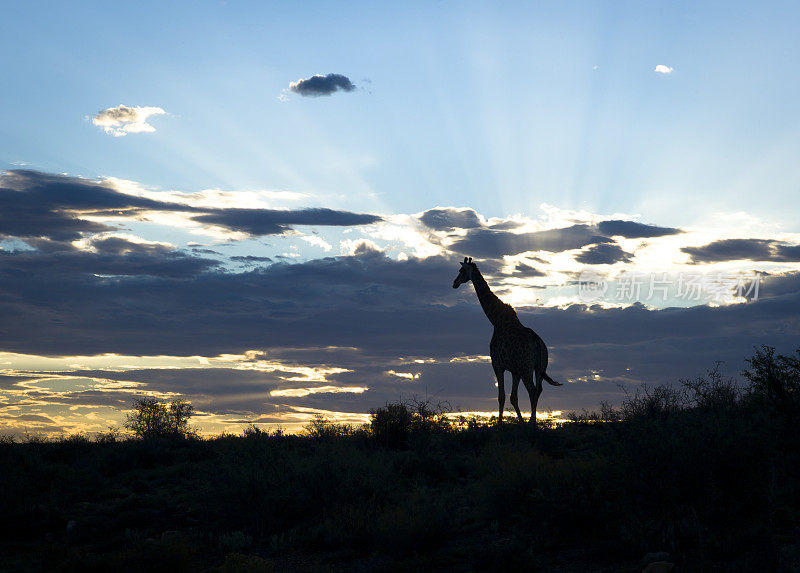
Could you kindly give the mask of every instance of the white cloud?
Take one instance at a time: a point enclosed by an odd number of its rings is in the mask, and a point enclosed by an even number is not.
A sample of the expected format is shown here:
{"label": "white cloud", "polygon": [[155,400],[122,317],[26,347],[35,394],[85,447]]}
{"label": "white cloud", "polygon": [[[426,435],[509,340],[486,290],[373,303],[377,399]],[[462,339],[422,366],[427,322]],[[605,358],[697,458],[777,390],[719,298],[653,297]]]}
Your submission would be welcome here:
{"label": "white cloud", "polygon": [[105,132],[116,137],[127,135],[129,133],[137,133],[154,132],[155,128],[146,122],[151,115],[161,115],[166,113],[165,110],[159,107],[130,107],[122,105],[113,108],[109,108],[101,111],[96,115],[92,119],[93,124],[103,128]]}
{"label": "white cloud", "polygon": [[300,239],[310,244],[321,248],[327,252],[331,250],[332,246],[326,241],[320,237],[315,235],[304,235],[300,237]]}
{"label": "white cloud", "polygon": [[160,190],[156,188],[150,188],[134,181],[113,177],[101,177],[103,181],[109,183],[116,190],[126,194],[162,202],[169,202],[178,203],[194,207],[202,207],[211,209],[236,208],[281,208],[281,205],[289,204],[306,199],[311,196],[307,193],[279,190],[265,190],[261,189],[228,191],[217,188],[206,189],[194,192],[182,192],[174,190]]}
{"label": "white cloud", "polygon": [[364,254],[370,252],[383,252],[383,250],[374,242],[368,239],[345,239],[340,241],[340,253],[346,255],[353,255]]}
{"label": "white cloud", "polygon": [[397,372],[393,370],[389,370],[385,372],[392,376],[412,381],[420,378],[420,373]]}
{"label": "white cloud", "polygon": [[663,64],[658,64],[653,70],[657,73],[665,74],[669,74],[673,72],[673,68]]}

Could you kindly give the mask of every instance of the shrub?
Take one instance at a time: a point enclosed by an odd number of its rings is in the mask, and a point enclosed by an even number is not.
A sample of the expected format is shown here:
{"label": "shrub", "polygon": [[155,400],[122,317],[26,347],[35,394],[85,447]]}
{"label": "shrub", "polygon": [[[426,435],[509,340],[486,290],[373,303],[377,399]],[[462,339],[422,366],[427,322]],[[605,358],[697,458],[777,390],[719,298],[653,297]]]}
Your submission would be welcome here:
{"label": "shrub", "polygon": [[273,563],[262,558],[256,555],[248,555],[237,553],[232,553],[227,555],[223,564],[218,570],[222,573],[271,573],[275,569]]}
{"label": "shrub", "polygon": [[588,411],[584,408],[580,413],[574,412],[567,413],[567,419],[572,422],[582,424],[592,424],[606,422],[619,422],[621,415],[620,411],[616,409],[606,401],[601,401],[601,408],[599,412],[595,411]]}
{"label": "shrub", "polygon": [[268,431],[262,429],[254,423],[251,423],[243,429],[243,433],[244,437],[251,438],[256,438],[265,437],[269,435]]}
{"label": "shrub", "polygon": [[378,443],[392,449],[396,449],[407,446],[412,422],[411,413],[403,402],[391,403],[387,402],[385,408],[370,409],[370,427],[372,434]]}
{"label": "shrub", "polygon": [[250,547],[253,542],[252,536],[238,530],[227,533],[220,533],[218,537],[218,545],[223,554],[234,553],[238,553]]}
{"label": "shrub", "polygon": [[440,434],[449,432],[453,426],[447,415],[448,406],[445,402],[434,404],[428,400],[421,400],[414,397],[407,401],[387,402],[385,408],[370,409],[370,431],[378,443],[392,449],[404,448],[409,446],[412,441],[423,441],[432,434]]}
{"label": "shrub", "polygon": [[114,426],[109,426],[107,432],[98,432],[95,437],[95,441],[98,443],[115,443],[121,440],[121,433],[119,428]]}
{"label": "shrub", "polygon": [[752,394],[763,399],[777,412],[792,419],[796,416],[800,406],[800,347],[795,351],[796,356],[775,355],[775,348],[763,345],[759,348],[755,348],[754,356],[746,360],[750,365],[751,369],[745,369],[742,373],[750,382],[750,390]]}
{"label": "shrub", "polygon": [[308,437],[319,439],[330,439],[352,435],[355,431],[352,425],[348,424],[342,424],[331,421],[327,419],[321,414],[316,414],[308,424],[304,427],[305,433]]}
{"label": "shrub", "polygon": [[707,372],[706,376],[699,376],[694,379],[681,379],[680,383],[684,389],[687,400],[690,404],[707,411],[715,411],[722,412],[729,411],[735,408],[739,402],[742,395],[742,391],[731,378],[724,378],[719,370],[720,363],[718,361],[713,368]]}
{"label": "shrub", "polygon": [[188,427],[189,420],[194,413],[194,407],[189,403],[182,400],[175,400],[166,405],[153,397],[146,397],[135,400],[134,407],[134,412],[128,415],[124,426],[134,433],[136,437],[145,439],[161,437],[172,438],[186,438],[195,436],[195,432]]}
{"label": "shrub", "polygon": [[660,385],[651,390],[645,383],[636,388],[636,393],[632,396],[624,389],[626,396],[622,403],[620,412],[622,420],[651,419],[663,420],[679,412],[684,409],[684,401],[679,392],[669,385]]}

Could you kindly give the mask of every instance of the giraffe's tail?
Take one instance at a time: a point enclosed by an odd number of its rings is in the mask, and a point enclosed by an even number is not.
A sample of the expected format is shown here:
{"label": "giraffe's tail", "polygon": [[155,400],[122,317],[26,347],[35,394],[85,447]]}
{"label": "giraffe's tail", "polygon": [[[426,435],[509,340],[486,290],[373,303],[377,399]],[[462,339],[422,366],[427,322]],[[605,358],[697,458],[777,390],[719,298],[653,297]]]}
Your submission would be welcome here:
{"label": "giraffe's tail", "polygon": [[556,386],[561,386],[562,384],[553,380],[546,372],[543,372],[542,375],[543,379],[549,383],[550,384]]}

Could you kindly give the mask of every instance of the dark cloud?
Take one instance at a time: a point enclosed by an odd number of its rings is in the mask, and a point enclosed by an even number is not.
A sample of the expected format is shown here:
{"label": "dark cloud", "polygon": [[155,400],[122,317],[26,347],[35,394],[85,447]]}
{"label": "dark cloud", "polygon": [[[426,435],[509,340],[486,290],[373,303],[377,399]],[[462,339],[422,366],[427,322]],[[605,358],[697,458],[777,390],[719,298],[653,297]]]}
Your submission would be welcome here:
{"label": "dark cloud", "polygon": [[548,274],[524,263],[520,262],[515,266],[514,271],[514,275],[524,277],[526,278],[531,277],[542,277]]}
{"label": "dark cloud", "polygon": [[57,423],[50,418],[46,416],[37,414],[21,414],[14,417],[18,420],[26,422],[41,422],[49,424],[53,424]]}
{"label": "dark cloud", "polygon": [[241,263],[246,264],[255,264],[272,262],[273,258],[261,256],[245,255],[247,256],[234,256],[230,257],[230,260]]}
{"label": "dark cloud", "polygon": [[621,220],[602,221],[596,225],[576,224],[565,228],[526,233],[514,233],[504,230],[516,226],[495,225],[489,228],[478,228],[470,230],[464,238],[456,241],[449,249],[455,253],[483,258],[500,258],[505,255],[514,255],[525,252],[542,250],[552,252],[559,252],[582,248],[588,245],[596,245],[593,249],[579,255],[579,259],[611,260],[615,257],[624,261],[627,254],[618,247],[602,247],[602,244],[614,244],[613,236],[622,236],[628,238],[649,238],[682,233],[680,229],[662,227]]}
{"label": "dark cloud", "polygon": [[330,95],[340,90],[348,92],[355,90],[356,86],[352,83],[350,79],[344,75],[331,73],[326,75],[315,75],[308,78],[299,80],[291,83],[289,89],[293,92],[305,97],[314,97]]}
{"label": "dark cloud", "polygon": [[6,389],[16,387],[18,386],[20,382],[23,382],[36,379],[37,377],[33,376],[23,375],[18,375],[0,374],[0,389]]}
{"label": "dark cloud", "polygon": [[444,208],[442,209],[432,209],[425,212],[419,217],[420,221],[429,228],[439,231],[458,228],[463,229],[472,229],[482,226],[477,214],[473,209],[462,209]]}
{"label": "dark cloud", "polygon": [[[96,252],[77,250],[69,243],[48,243],[48,250],[0,251],[0,276],[23,277],[35,285],[43,277],[52,280],[74,281],[86,276],[102,275],[113,276],[145,276],[183,278],[196,275],[218,265],[218,261],[192,256],[163,245],[134,243],[118,237],[92,240],[91,245],[96,248]],[[58,289],[53,285],[55,296]]]}
{"label": "dark cloud", "polygon": [[[222,271],[215,261],[193,256],[163,245],[142,244],[107,235],[88,241],[95,252],[77,250],[68,242],[78,232],[62,225],[97,207],[126,209],[187,209],[167,203],[144,204],[104,186],[70,178],[24,174],[0,187],[0,196],[28,209],[38,230],[24,237],[34,250],[0,252],[0,351],[56,356],[100,354],[206,356],[262,350],[266,359],[283,361],[287,369],[270,372],[214,368],[195,370],[84,371],[82,376],[141,381],[149,389],[179,392],[209,412],[270,416],[298,405],[362,413],[400,396],[429,394],[463,409],[495,410],[496,394],[490,365],[485,362],[449,362],[454,357],[487,355],[492,331],[469,284],[456,291],[451,288],[460,256],[392,261],[382,252],[364,247],[351,256],[329,257],[296,264],[278,263],[238,273]],[[800,335],[800,274],[766,277],[758,301],[728,306],[649,310],[640,306],[607,309],[577,305],[567,308],[517,308],[521,320],[540,334],[550,347],[550,374],[559,381],[582,381],[559,388],[548,388],[541,401],[542,408],[596,408],[600,400],[618,395],[617,384],[670,382],[698,374],[718,360],[727,361],[733,373],[741,369],[754,344],[766,343],[791,351]],[[454,250],[467,255],[492,257],[479,265],[489,277],[498,272],[500,255],[535,250],[555,252],[592,246],[586,253],[620,255],[613,241],[590,225],[521,234],[472,227]],[[262,219],[243,217],[242,210],[196,211],[195,216],[226,215],[224,224],[253,231],[259,225],[362,224],[358,214],[323,210],[297,211],[261,210]],[[53,391],[27,394],[32,398],[70,405],[130,405],[129,396],[119,392],[85,390],[58,397]],[[327,384],[370,387],[365,394],[314,394],[300,398],[269,396],[271,389],[313,387]],[[287,381],[290,365],[324,365],[351,370],[329,376],[328,382]],[[764,252],[789,258],[795,246],[772,242]],[[15,393],[22,378],[0,377],[0,387]],[[42,216],[66,213],[52,233]],[[514,270],[532,276],[540,271],[524,263]],[[387,374],[388,370],[417,375],[412,381]],[[498,293],[502,290],[495,280],[489,281]],[[38,211],[30,196],[43,203]],[[240,262],[265,262],[245,257]]]}
{"label": "dark cloud", "polygon": [[[440,257],[394,261],[377,251],[361,255],[318,259],[300,264],[279,263],[243,273],[207,272],[177,276],[155,275],[145,281],[132,276],[111,282],[96,277],[61,257],[52,257],[38,267],[43,271],[33,275],[27,253],[5,254],[0,269],[0,336],[6,349],[37,354],[81,354],[94,353],[204,355],[236,353],[249,348],[347,346],[395,356],[471,353],[485,354],[490,327],[481,314],[471,287],[453,291],[451,284],[458,269],[457,260]],[[519,309],[558,334],[561,343],[588,344],[600,336],[623,344],[666,336],[713,336],[717,328],[740,330],[796,311],[793,291],[782,303],[768,298],[746,305],[714,309],[622,310],[572,311]],[[771,285],[787,280],[773,276],[761,292],[767,297]]]}
{"label": "dark cloud", "polygon": [[84,179],[23,170],[0,173],[0,237],[19,237],[29,242],[44,239],[61,242],[77,240],[85,233],[96,233],[111,230],[109,226],[83,219],[87,215],[135,216],[143,210],[196,213],[195,220],[257,235],[280,234],[292,230],[291,225],[350,226],[377,222],[383,219],[376,215],[352,213],[321,208],[313,208],[290,211],[266,209],[222,209],[200,208],[178,203],[158,201],[121,193],[108,184],[95,182]]}
{"label": "dark cloud", "polygon": [[800,245],[792,245],[773,240],[761,239],[725,239],[712,242],[704,246],[694,247],[685,247],[680,250],[690,255],[692,263],[704,263],[739,260],[790,262],[800,262]]}
{"label": "dark cloud", "polygon": [[239,209],[222,209],[210,214],[195,216],[194,220],[205,223],[223,226],[236,231],[240,231],[253,235],[259,235],[282,234],[291,229],[291,225],[338,226],[354,226],[375,223],[383,220],[380,216],[368,214],[361,214],[324,208],[310,208],[301,210]]}
{"label": "dark cloud", "polygon": [[584,264],[612,264],[618,262],[628,262],[632,257],[631,253],[626,252],[617,244],[604,243],[604,244],[595,245],[577,255],[574,260]]}
{"label": "dark cloud", "polygon": [[52,176],[30,171],[13,171],[0,175],[0,235],[22,237],[45,237],[59,241],[76,240],[84,232],[100,232],[110,229],[106,225],[81,219],[66,210],[87,208],[91,205],[101,208],[110,203],[115,203],[120,206],[131,207],[129,203],[120,200],[115,192],[99,185],[71,178]]}
{"label": "dark cloud", "polygon": [[[296,264],[277,264],[244,273],[217,272],[213,268],[195,275],[135,277],[106,281],[51,258],[51,271],[32,275],[0,262],[0,337],[2,350],[47,355],[90,355],[111,352],[128,355],[198,355],[241,354],[246,350],[263,349],[265,358],[289,365],[322,365],[350,369],[323,382],[286,381],[295,374],[280,369],[270,372],[214,368],[199,370],[141,370],[124,372],[82,371],[70,375],[140,381],[149,389],[179,392],[207,412],[266,415],[298,405],[359,413],[401,396],[429,394],[463,409],[494,410],[496,397],[490,365],[484,362],[449,362],[452,357],[487,354],[492,331],[469,284],[455,292],[450,286],[459,266],[455,258],[392,260],[374,250],[356,256],[332,257]],[[617,384],[673,382],[702,372],[717,360],[727,361],[733,373],[741,369],[754,344],[767,343],[789,350],[796,344],[800,311],[800,275],[768,277],[761,289],[762,298],[748,304],[654,310],[643,308],[517,308],[521,321],[541,334],[551,350],[550,374],[559,381],[583,381],[544,392],[542,408],[596,408],[600,400],[618,396]],[[273,389],[315,387],[328,384],[370,387],[365,394],[316,394],[295,398],[268,395]],[[121,404],[126,396],[99,391],[72,393],[66,398],[47,398],[67,404]],[[412,381],[387,374],[388,370],[419,375]],[[433,363],[415,363],[414,358],[434,359]]]}
{"label": "dark cloud", "polygon": [[502,221],[504,222],[497,223],[489,226],[490,229],[495,230],[509,230],[521,227],[523,224],[522,222],[512,221]]}
{"label": "dark cloud", "polygon": [[558,252],[580,248],[590,244],[613,242],[610,238],[598,235],[597,230],[589,225],[580,224],[565,228],[518,234],[509,232],[484,229],[470,230],[463,239],[457,241],[451,246],[450,250],[463,255],[483,258],[500,258],[504,255],[514,255],[525,252],[542,250],[552,252]]}
{"label": "dark cloud", "polygon": [[108,226],[80,218],[88,214],[111,213],[116,215],[131,214],[141,210],[186,211],[196,211],[192,207],[138,197],[122,193],[105,184],[84,179],[24,170],[15,170],[0,174],[0,235],[35,239],[41,237],[57,241],[71,241],[80,238],[82,233],[94,233],[109,230]]}
{"label": "dark cloud", "polygon": [[621,236],[627,238],[650,238],[678,234],[683,233],[682,229],[663,227],[622,220],[608,220],[598,223],[598,229],[601,234],[608,236]]}
{"label": "dark cloud", "polygon": [[91,239],[90,245],[100,254],[121,256],[130,254],[145,255],[153,255],[157,256],[172,252],[173,248],[162,244],[144,243],[140,243],[132,242],[122,237],[109,236]]}

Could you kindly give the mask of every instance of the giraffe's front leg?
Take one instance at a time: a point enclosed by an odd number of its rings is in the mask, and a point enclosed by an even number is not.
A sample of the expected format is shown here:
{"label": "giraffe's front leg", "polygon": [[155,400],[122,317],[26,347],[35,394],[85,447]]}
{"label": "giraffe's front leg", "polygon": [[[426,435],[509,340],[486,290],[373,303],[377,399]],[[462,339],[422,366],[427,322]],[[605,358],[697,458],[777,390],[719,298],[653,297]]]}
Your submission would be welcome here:
{"label": "giraffe's front leg", "polygon": [[504,408],[505,397],[504,386],[504,370],[499,368],[495,368],[495,373],[497,381],[498,391],[499,412],[498,417],[498,424],[502,424],[502,419]]}

